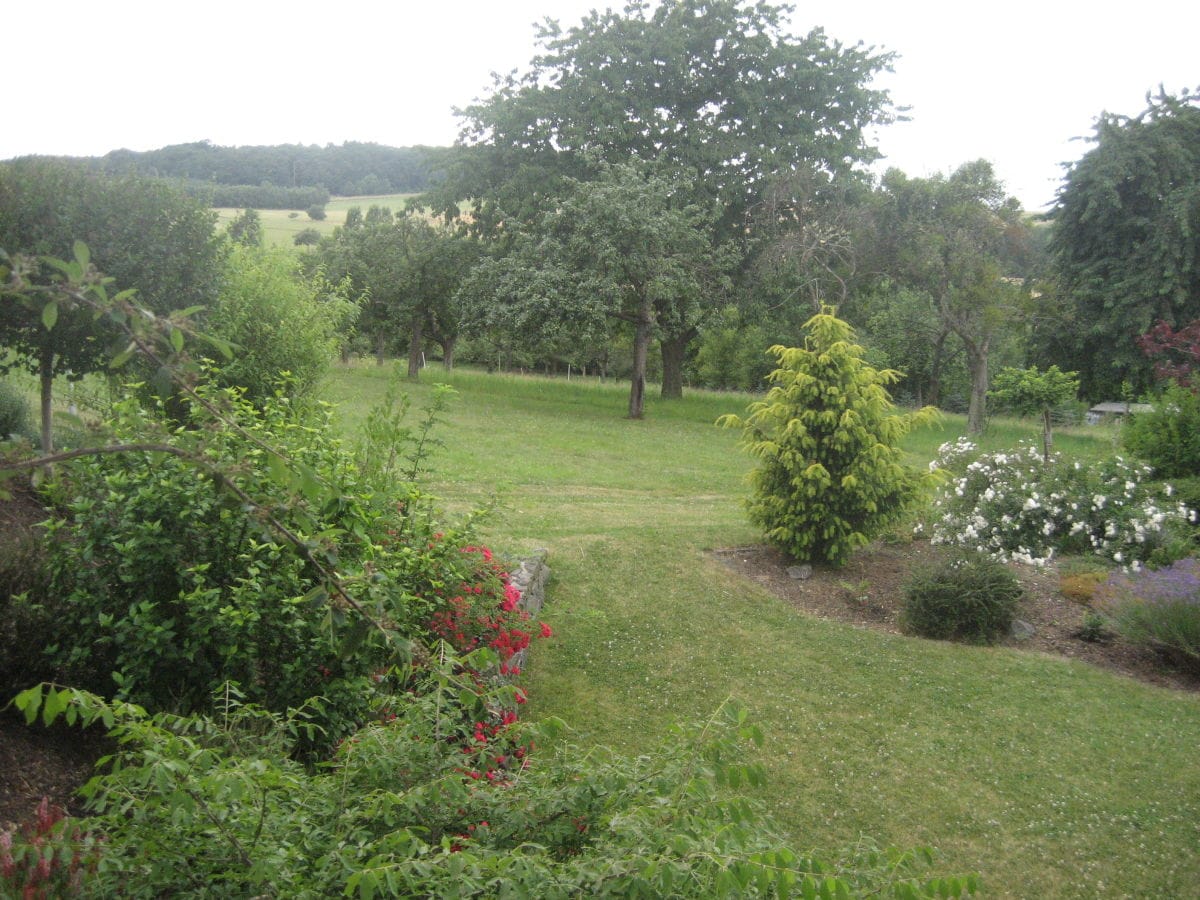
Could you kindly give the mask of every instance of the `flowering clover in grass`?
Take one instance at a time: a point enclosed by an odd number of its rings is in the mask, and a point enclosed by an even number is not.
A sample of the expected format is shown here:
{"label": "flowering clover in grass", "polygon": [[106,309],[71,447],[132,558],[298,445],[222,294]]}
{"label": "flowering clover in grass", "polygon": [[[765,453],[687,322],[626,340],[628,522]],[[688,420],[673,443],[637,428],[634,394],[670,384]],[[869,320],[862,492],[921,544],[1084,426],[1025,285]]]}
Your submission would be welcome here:
{"label": "flowering clover in grass", "polygon": [[942,445],[931,469],[949,471],[954,477],[942,486],[935,500],[929,525],[933,542],[974,549],[998,559],[1042,567],[1058,553],[1095,554],[1136,571],[1169,541],[1176,526],[1196,519],[1196,512],[1169,500],[1172,490],[1146,484],[1152,470],[1116,457],[1091,466],[1065,460],[1056,453],[1047,464],[1033,447],[977,455],[975,446],[964,439]]}

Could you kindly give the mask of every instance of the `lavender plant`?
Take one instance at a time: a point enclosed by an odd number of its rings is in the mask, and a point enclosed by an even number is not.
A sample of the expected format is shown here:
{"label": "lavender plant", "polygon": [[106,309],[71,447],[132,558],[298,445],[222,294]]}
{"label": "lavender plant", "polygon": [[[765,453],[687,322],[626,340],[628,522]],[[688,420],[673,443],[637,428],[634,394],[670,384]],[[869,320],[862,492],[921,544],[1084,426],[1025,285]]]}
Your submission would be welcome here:
{"label": "lavender plant", "polygon": [[1182,666],[1200,672],[1200,560],[1189,558],[1180,560],[1165,568],[1132,573],[1116,572],[1098,590],[1093,602],[1096,608],[1111,617],[1118,631],[1130,641],[1164,652]]}

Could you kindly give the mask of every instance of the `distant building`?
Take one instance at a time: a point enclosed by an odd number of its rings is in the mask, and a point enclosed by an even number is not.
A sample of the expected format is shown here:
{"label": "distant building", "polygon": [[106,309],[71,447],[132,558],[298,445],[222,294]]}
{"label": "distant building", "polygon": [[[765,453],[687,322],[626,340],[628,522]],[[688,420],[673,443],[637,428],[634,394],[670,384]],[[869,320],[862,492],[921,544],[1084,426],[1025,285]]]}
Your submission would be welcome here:
{"label": "distant building", "polygon": [[1091,407],[1086,413],[1085,422],[1089,425],[1095,425],[1111,418],[1121,418],[1130,414],[1151,412],[1153,408],[1151,404],[1122,402],[1102,402]]}

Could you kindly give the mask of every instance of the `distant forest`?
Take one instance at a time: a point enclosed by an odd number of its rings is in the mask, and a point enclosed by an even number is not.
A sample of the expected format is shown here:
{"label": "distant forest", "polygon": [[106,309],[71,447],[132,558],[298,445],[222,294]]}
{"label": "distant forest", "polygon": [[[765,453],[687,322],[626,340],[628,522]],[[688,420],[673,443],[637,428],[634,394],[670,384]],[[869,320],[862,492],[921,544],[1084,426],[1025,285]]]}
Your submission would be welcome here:
{"label": "distant forest", "polygon": [[137,174],[177,179],[184,182],[190,192],[208,196],[213,206],[255,206],[261,208],[302,208],[327,200],[329,195],[360,195],[423,192],[438,180],[449,148],[420,146],[396,148],[372,143],[346,142],[339,146],[291,145],[223,147],[202,141],[142,152],[120,149],[87,161],[91,167],[113,174]]}

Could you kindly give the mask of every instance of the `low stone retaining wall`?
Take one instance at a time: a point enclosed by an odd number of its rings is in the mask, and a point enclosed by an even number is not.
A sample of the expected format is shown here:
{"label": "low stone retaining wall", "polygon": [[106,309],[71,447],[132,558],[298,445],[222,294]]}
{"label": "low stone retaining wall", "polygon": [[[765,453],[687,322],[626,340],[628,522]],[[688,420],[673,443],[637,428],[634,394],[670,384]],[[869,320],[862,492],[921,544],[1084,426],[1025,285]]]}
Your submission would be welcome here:
{"label": "low stone retaining wall", "polygon": [[[516,567],[510,571],[510,583],[521,592],[520,608],[524,609],[532,619],[537,617],[543,606],[545,598],[545,586],[551,572],[546,562],[547,550],[538,548],[531,555],[522,559]],[[523,668],[527,658],[528,647],[515,654],[509,664]]]}

